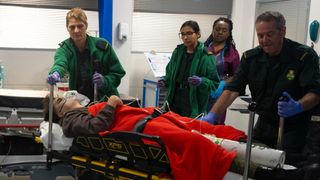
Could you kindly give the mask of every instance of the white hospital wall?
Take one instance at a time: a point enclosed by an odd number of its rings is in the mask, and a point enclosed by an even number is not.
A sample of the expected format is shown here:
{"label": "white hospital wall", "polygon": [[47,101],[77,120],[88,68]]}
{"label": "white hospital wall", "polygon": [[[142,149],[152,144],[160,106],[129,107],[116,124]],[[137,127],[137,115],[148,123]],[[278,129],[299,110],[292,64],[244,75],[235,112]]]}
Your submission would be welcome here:
{"label": "white hospital wall", "polygon": [[236,47],[239,52],[240,56],[241,56],[243,52],[253,47],[254,29],[255,14],[256,8],[256,0],[233,0],[233,5],[231,18],[233,22],[233,37],[236,44]]}
{"label": "white hospital wall", "polygon": [[53,62],[54,50],[16,49],[12,49],[6,48],[8,49],[0,49],[0,61],[1,59],[4,66],[5,73],[4,82],[4,88],[21,89],[27,89],[42,90],[47,88],[46,81],[47,74]]}
{"label": "white hospital wall", "polygon": [[[113,47],[117,55],[120,60],[122,65],[126,72],[126,75],[122,78],[120,86],[118,88],[119,92],[125,94],[130,95],[129,91],[131,87],[130,88],[131,84],[135,84],[135,82],[130,80],[130,78],[135,71],[132,67],[134,62],[132,61],[131,48],[132,43],[131,40],[131,33],[132,21],[133,7],[134,1],[132,0],[113,0]],[[127,40],[121,42],[118,38],[118,25],[121,21],[123,23],[128,23],[129,27],[129,34]]]}

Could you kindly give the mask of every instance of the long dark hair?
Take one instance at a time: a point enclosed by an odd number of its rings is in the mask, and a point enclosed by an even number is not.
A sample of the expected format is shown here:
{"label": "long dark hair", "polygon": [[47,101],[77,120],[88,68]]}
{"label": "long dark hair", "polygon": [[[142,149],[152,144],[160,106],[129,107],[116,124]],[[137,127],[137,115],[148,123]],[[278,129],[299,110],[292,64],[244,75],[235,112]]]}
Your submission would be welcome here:
{"label": "long dark hair", "polygon": [[[212,29],[213,28],[214,28],[219,21],[221,21],[226,22],[229,26],[229,36],[226,40],[226,48],[225,53],[226,55],[229,51],[230,47],[236,48],[235,42],[234,42],[232,34],[233,27],[233,23],[230,19],[223,17],[219,17],[218,19],[214,21]],[[212,32],[205,42],[204,44],[207,48],[213,41],[213,39]]]}

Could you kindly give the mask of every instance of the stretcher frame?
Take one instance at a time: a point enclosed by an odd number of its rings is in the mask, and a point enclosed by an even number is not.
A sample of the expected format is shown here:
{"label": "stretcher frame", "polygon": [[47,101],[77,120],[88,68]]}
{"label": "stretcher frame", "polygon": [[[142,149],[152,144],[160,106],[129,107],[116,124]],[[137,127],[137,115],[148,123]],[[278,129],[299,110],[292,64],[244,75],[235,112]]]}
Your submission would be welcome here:
{"label": "stretcher frame", "polygon": [[88,136],[79,136],[75,138],[69,151],[54,151],[52,148],[52,139],[53,97],[53,85],[50,85],[49,116],[49,130],[47,154],[47,167],[51,170],[53,159],[57,159],[69,163],[78,168],[85,169],[99,173],[100,173],[111,179],[138,179],[136,180],[153,179],[155,180],[160,179],[173,179],[171,173],[169,159],[167,155],[165,146],[162,142],[159,136],[152,136],[136,132],[119,131],[115,132],[109,132]]}
{"label": "stretcher frame", "polygon": [[[165,147],[158,136],[151,136],[140,133],[121,131],[111,132],[103,135],[81,136],[76,137],[73,141],[73,143],[69,151],[65,152],[54,151],[48,152],[48,163],[52,162],[51,159],[58,159],[69,163],[78,168],[91,170],[95,172],[100,173],[111,179],[117,178],[132,179],[171,179],[169,158],[167,156]],[[48,168],[52,165],[48,164]]]}
{"label": "stretcher frame", "polygon": [[[58,151],[52,150],[52,134],[53,92],[53,84],[50,88],[49,121],[49,131],[47,155],[47,168],[51,168],[53,159],[60,160],[72,164],[75,168],[85,169],[102,174],[109,179],[126,179],[143,180],[147,179],[162,180],[174,179],[173,175],[172,175],[168,156],[166,152],[166,148],[159,136],[152,136],[137,132],[131,131],[130,132],[126,131],[106,132],[88,136],[79,136],[74,139],[70,148],[69,151]],[[243,179],[248,179],[248,173],[251,151],[251,146],[247,147],[245,167]],[[230,178],[239,178],[242,174],[231,173]],[[252,110],[253,115],[250,118],[253,122],[254,118],[254,110]]]}
{"label": "stretcher frame", "polygon": [[41,106],[42,96],[48,92],[46,91],[23,90],[11,89],[0,89],[0,100],[1,98],[0,107],[0,134],[6,136],[25,136],[32,137],[32,133],[30,130],[34,129],[38,129],[40,124],[43,120],[43,111]]}

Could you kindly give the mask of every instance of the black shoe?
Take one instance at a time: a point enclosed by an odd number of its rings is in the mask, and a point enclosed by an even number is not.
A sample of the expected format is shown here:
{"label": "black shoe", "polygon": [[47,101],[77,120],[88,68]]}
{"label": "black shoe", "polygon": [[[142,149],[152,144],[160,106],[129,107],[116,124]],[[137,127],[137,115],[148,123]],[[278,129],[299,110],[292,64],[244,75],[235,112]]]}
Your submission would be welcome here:
{"label": "black shoe", "polygon": [[304,172],[302,169],[284,170],[286,169],[276,168],[271,169],[273,168],[262,167],[258,167],[256,170],[254,178],[257,180],[303,180]]}
{"label": "black shoe", "polygon": [[300,167],[304,166],[306,161],[307,161],[308,156],[300,153],[287,153],[286,156],[285,160],[285,164],[291,165],[295,167]]}
{"label": "black shoe", "polygon": [[320,161],[320,154],[312,154],[308,156],[307,161],[309,163],[318,163],[319,165]]}

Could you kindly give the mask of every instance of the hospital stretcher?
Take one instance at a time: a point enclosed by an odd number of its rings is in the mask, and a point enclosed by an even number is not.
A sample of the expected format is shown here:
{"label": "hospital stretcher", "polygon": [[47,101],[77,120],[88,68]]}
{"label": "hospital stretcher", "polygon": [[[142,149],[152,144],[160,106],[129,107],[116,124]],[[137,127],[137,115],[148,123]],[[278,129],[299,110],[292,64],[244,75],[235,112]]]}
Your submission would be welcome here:
{"label": "hospital stretcher", "polygon": [[86,136],[80,136],[74,139],[71,148],[67,151],[54,151],[48,152],[48,165],[50,168],[52,159],[58,159],[69,163],[78,168],[91,170],[95,172],[100,173],[111,179],[119,178],[122,179],[172,179],[170,172],[170,165],[166,150],[164,145],[158,136],[151,136],[136,132],[117,131],[117,132],[104,133],[99,135]]}
{"label": "hospital stretcher", "polygon": [[52,84],[50,87],[49,112],[49,119],[47,153],[47,167],[50,169],[52,165],[52,160],[57,159],[68,162],[77,168],[88,169],[95,172],[100,173],[111,179],[121,178],[122,179],[169,179],[170,167],[169,160],[167,156],[164,144],[161,142],[160,137],[150,136],[136,132],[104,132],[96,135],[88,136],[79,136],[73,139],[72,145],[68,151],[55,151],[53,148],[53,130],[52,128],[53,124],[52,120],[53,108],[53,99],[54,93]]}
{"label": "hospital stretcher", "polygon": [[[159,136],[151,136],[137,132],[127,132],[121,131],[102,133],[96,135],[86,136],[80,136],[73,139],[71,147],[65,151],[55,150],[52,141],[54,136],[52,133],[52,120],[49,115],[48,139],[47,150],[47,165],[50,169],[53,159],[61,160],[71,164],[80,169],[84,169],[100,173],[109,179],[173,179],[171,172],[169,159],[167,155],[165,146],[162,142]],[[53,108],[53,91],[51,87],[50,92],[50,98],[49,113]]]}
{"label": "hospital stretcher", "polygon": [[[80,136],[73,139],[71,147],[65,151],[58,151],[54,150],[52,142],[53,137],[52,130],[52,113],[50,121],[50,114],[49,117],[49,131],[47,148],[47,165],[50,169],[53,159],[58,159],[67,162],[80,169],[85,169],[99,173],[110,179],[173,179],[170,168],[170,164],[166,149],[159,136],[152,136],[140,133],[136,131],[124,132],[126,131],[104,132],[96,135],[84,136]],[[50,90],[50,101],[49,112],[53,110],[53,87]],[[140,121],[137,125],[144,121]],[[133,129],[141,129],[136,127]]]}
{"label": "hospital stretcher", "polygon": [[[57,151],[53,149],[48,151],[46,158],[47,167],[51,168],[56,161],[59,160],[69,163],[78,168],[84,169],[88,169],[95,172],[100,173],[111,179],[121,178],[122,179],[173,179],[170,169],[170,164],[165,147],[159,136],[151,136],[136,132],[111,132],[98,135],[94,135],[89,137],[78,137],[73,140],[71,148],[66,151]],[[42,91],[0,90],[0,106],[4,106],[1,111],[6,120],[0,123],[2,130],[6,128],[6,136],[13,132],[17,135],[21,136],[21,130],[29,133],[34,134],[33,130],[37,130],[42,119],[42,110],[41,104],[43,97],[47,95],[48,91]],[[229,173],[230,179],[236,178],[240,179],[241,175]],[[20,129],[20,131],[15,132],[16,129]]]}
{"label": "hospital stretcher", "polygon": [[[47,163],[48,156],[44,154],[42,144],[36,143],[33,139],[35,135],[39,135],[39,127],[44,118],[43,119],[42,100],[48,93],[48,91],[31,90],[5,89],[0,89],[0,161],[1,159],[0,169],[11,166],[15,164],[20,164],[24,166],[32,166],[32,163]],[[131,103],[132,106],[137,106],[140,102],[130,97],[122,95],[121,97],[125,103]],[[56,164],[57,158],[50,162]],[[21,148],[22,145],[26,148]],[[52,168],[56,170],[56,167]]]}
{"label": "hospital stretcher", "polygon": [[[137,132],[127,132],[123,131],[111,132],[104,132],[99,134],[88,136],[79,136],[73,139],[71,148],[66,151],[58,151],[53,148],[52,141],[54,134],[52,134],[52,114],[49,117],[49,132],[47,150],[47,166],[50,170],[53,160],[60,160],[69,163],[78,168],[83,169],[87,169],[102,174],[109,179],[157,179],[173,179],[171,173],[169,159],[166,152],[165,146],[161,141],[159,136],[151,136]],[[51,85],[50,92],[50,102],[49,111],[52,113],[53,104],[53,89]],[[132,106],[136,105],[132,103],[128,103]]]}
{"label": "hospital stretcher", "polygon": [[[54,150],[50,152],[47,152],[47,166],[50,168],[53,159],[57,159],[68,163],[80,169],[85,169],[99,173],[111,179],[174,179],[170,169],[170,162],[166,153],[166,149],[159,136],[152,136],[136,132],[120,131],[113,132],[106,132],[95,135],[85,136],[79,136],[73,139],[73,140],[69,147],[64,150]],[[221,140],[220,138],[212,140],[223,147],[228,149],[228,145],[233,150],[236,146],[239,150],[243,144],[235,141]],[[232,172],[228,172],[224,178],[225,180],[230,179],[242,179],[242,175]],[[260,153],[266,155],[275,155],[274,153],[268,154],[266,149],[261,149],[256,146],[253,150],[254,157]],[[269,165],[277,166],[277,162],[271,161]],[[54,144],[60,141],[64,141],[61,139],[55,139]],[[260,159],[261,155],[259,155],[258,160],[265,161],[264,159]]]}
{"label": "hospital stretcher", "polygon": [[[54,135],[53,145],[65,141],[69,146],[63,149],[52,146],[53,151],[47,152],[47,165],[50,169],[52,160],[60,160],[70,164],[78,168],[93,171],[102,174],[111,179],[173,179],[170,168],[170,161],[166,153],[165,145],[162,142],[159,136],[152,136],[136,132],[120,131],[116,131],[114,132],[106,132],[95,135],[85,136],[79,136],[68,142],[64,139],[58,138]],[[227,180],[242,179],[242,175],[228,171],[224,179]],[[47,147],[46,143],[43,144]]]}

